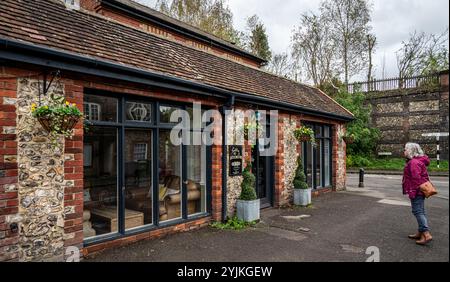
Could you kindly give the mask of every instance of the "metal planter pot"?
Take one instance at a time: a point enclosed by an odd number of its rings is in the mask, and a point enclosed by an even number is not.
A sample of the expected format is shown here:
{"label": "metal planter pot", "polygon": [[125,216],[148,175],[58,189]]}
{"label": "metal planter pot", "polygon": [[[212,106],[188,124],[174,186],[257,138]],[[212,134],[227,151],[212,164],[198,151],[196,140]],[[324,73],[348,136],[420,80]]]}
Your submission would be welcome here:
{"label": "metal planter pot", "polygon": [[294,189],[294,203],[295,205],[304,206],[311,204],[311,193],[312,189],[310,188],[308,189]]}
{"label": "metal planter pot", "polygon": [[258,199],[250,201],[238,200],[237,201],[237,215],[238,219],[248,222],[254,221],[260,219],[260,201],[261,200]]}

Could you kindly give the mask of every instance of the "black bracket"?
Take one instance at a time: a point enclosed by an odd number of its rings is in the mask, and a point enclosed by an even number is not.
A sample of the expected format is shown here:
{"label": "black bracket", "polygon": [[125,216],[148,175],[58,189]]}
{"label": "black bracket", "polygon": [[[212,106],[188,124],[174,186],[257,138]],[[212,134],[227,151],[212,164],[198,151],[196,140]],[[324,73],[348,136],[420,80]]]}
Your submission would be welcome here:
{"label": "black bracket", "polygon": [[[46,96],[55,78],[60,76],[60,70],[56,70],[49,73],[46,71],[44,71],[43,76],[43,82],[42,95]],[[49,83],[47,85],[47,79],[48,75],[51,75],[51,78]],[[39,91],[39,104],[41,104],[41,91]]]}

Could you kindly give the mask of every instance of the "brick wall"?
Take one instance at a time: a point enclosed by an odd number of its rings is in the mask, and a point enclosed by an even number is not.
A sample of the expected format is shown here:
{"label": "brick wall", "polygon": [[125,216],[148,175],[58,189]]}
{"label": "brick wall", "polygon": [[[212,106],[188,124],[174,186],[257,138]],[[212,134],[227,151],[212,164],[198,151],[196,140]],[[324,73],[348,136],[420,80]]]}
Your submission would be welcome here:
{"label": "brick wall", "polygon": [[13,232],[11,227],[17,225],[18,207],[18,194],[17,187],[18,177],[17,154],[16,121],[16,102],[17,80],[14,78],[6,78],[15,76],[16,72],[8,72],[3,67],[0,71],[0,261],[18,260],[18,249],[17,244],[19,240],[19,232]]}
{"label": "brick wall", "polygon": [[[65,156],[64,169],[64,173],[66,184],[64,195],[65,220],[64,225],[64,247],[73,246],[83,249],[83,124],[80,122],[75,126],[73,138],[65,140],[65,148],[64,152]],[[75,103],[80,110],[83,111],[83,93],[84,89],[82,81],[76,80],[64,79],[65,91],[66,99],[71,103]]]}
{"label": "brick wall", "polygon": [[[16,127],[16,116],[17,78],[4,78],[8,77],[26,77],[31,73],[38,74],[40,70],[25,66],[23,70],[3,67],[0,76],[0,106],[1,110],[0,141],[0,208],[0,260],[19,260],[19,237],[20,232],[12,233],[10,229],[11,223],[19,223],[23,219],[19,213],[17,148]],[[73,138],[64,140],[64,204],[63,237],[64,247],[75,246],[82,248],[83,242],[83,136],[82,123],[78,123],[75,129]],[[199,96],[152,88],[131,83],[121,83],[116,81],[66,72],[62,74],[61,83],[64,89],[64,94],[67,100],[78,105],[82,111],[83,95],[86,88],[151,97],[163,100],[170,100],[189,103],[196,101],[217,109],[223,102],[214,98],[205,99]],[[211,220],[221,220],[222,208],[222,146],[212,146],[212,213],[210,217],[165,228],[89,247],[84,250],[86,254],[102,248],[120,245],[152,237],[162,236],[170,233],[197,228],[205,225]],[[296,125],[305,120],[330,124],[330,120],[314,118],[304,115],[294,115],[281,111],[278,122],[278,152],[275,158],[275,181],[274,206],[284,205],[289,197],[285,182],[285,132],[283,126],[286,118],[295,120]],[[333,189],[339,189],[345,186],[345,146],[338,136],[343,129],[342,123],[332,122],[333,128],[333,158],[341,158],[333,161]],[[300,146],[296,145],[295,151],[300,154]],[[250,152],[250,148],[248,144],[243,151]],[[250,155],[246,152],[245,159],[249,161]]]}

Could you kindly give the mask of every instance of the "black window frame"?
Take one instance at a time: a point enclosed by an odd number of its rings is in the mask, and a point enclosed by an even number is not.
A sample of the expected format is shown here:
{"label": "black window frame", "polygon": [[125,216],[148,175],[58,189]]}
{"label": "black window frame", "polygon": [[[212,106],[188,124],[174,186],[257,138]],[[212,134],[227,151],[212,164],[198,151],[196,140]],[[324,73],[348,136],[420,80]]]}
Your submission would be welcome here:
{"label": "black window frame", "polygon": [[[84,95],[106,96],[117,99],[117,122],[88,120],[89,126],[93,126],[109,128],[116,128],[118,132],[117,152],[118,156],[118,177],[117,182],[118,220],[119,224],[117,232],[113,233],[104,234],[88,238],[83,241],[84,246],[87,246],[151,231],[165,227],[178,224],[205,217],[210,216],[212,212],[212,166],[206,164],[206,211],[198,213],[192,215],[188,215],[187,204],[187,188],[185,183],[187,172],[186,168],[187,164],[187,145],[182,145],[182,186],[181,217],[160,222],[159,219],[159,181],[153,181],[152,192],[153,193],[152,200],[152,223],[131,229],[126,230],[124,217],[125,209],[125,159],[124,155],[125,149],[125,129],[148,129],[152,131],[152,137],[151,148],[147,148],[152,151],[152,176],[159,178],[159,134],[160,130],[170,130],[178,124],[176,123],[162,123],[159,119],[159,106],[174,106],[184,110],[192,104],[176,101],[162,100],[151,97],[139,96],[88,88],[84,89]],[[149,103],[152,105],[151,122],[144,122],[130,121],[126,119],[126,101]],[[206,146],[206,163],[212,163],[212,146]],[[207,110],[211,108],[202,106],[202,109]]]}
{"label": "black window frame", "polygon": [[[333,184],[332,180],[333,178],[333,158],[332,160],[333,152],[333,126],[330,124],[319,123],[313,122],[308,122],[304,121],[303,125],[311,128],[314,130],[316,142],[320,142],[320,156],[321,160],[316,160],[317,151],[317,147],[313,145],[313,150],[311,158],[312,164],[311,188],[315,190],[332,188]],[[325,140],[329,140],[329,150],[328,154],[329,160],[329,185],[325,186],[325,178],[324,168],[325,154]],[[308,151],[308,147],[306,142],[303,142],[301,147],[302,153],[302,157],[304,172],[307,176],[307,156],[312,153]],[[320,181],[319,186],[316,182],[317,168],[317,161],[321,162],[320,167]],[[324,136],[326,126],[329,128],[329,136],[327,137]]]}

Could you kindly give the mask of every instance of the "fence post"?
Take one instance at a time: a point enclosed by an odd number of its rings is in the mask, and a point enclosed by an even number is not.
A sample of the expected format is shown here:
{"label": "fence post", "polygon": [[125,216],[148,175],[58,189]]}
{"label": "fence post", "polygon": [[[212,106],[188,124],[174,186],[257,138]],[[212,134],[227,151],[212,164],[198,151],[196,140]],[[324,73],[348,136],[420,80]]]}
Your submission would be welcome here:
{"label": "fence post", "polygon": [[362,168],[360,168],[359,173],[359,183],[358,187],[359,187],[363,188],[364,186],[364,169]]}

